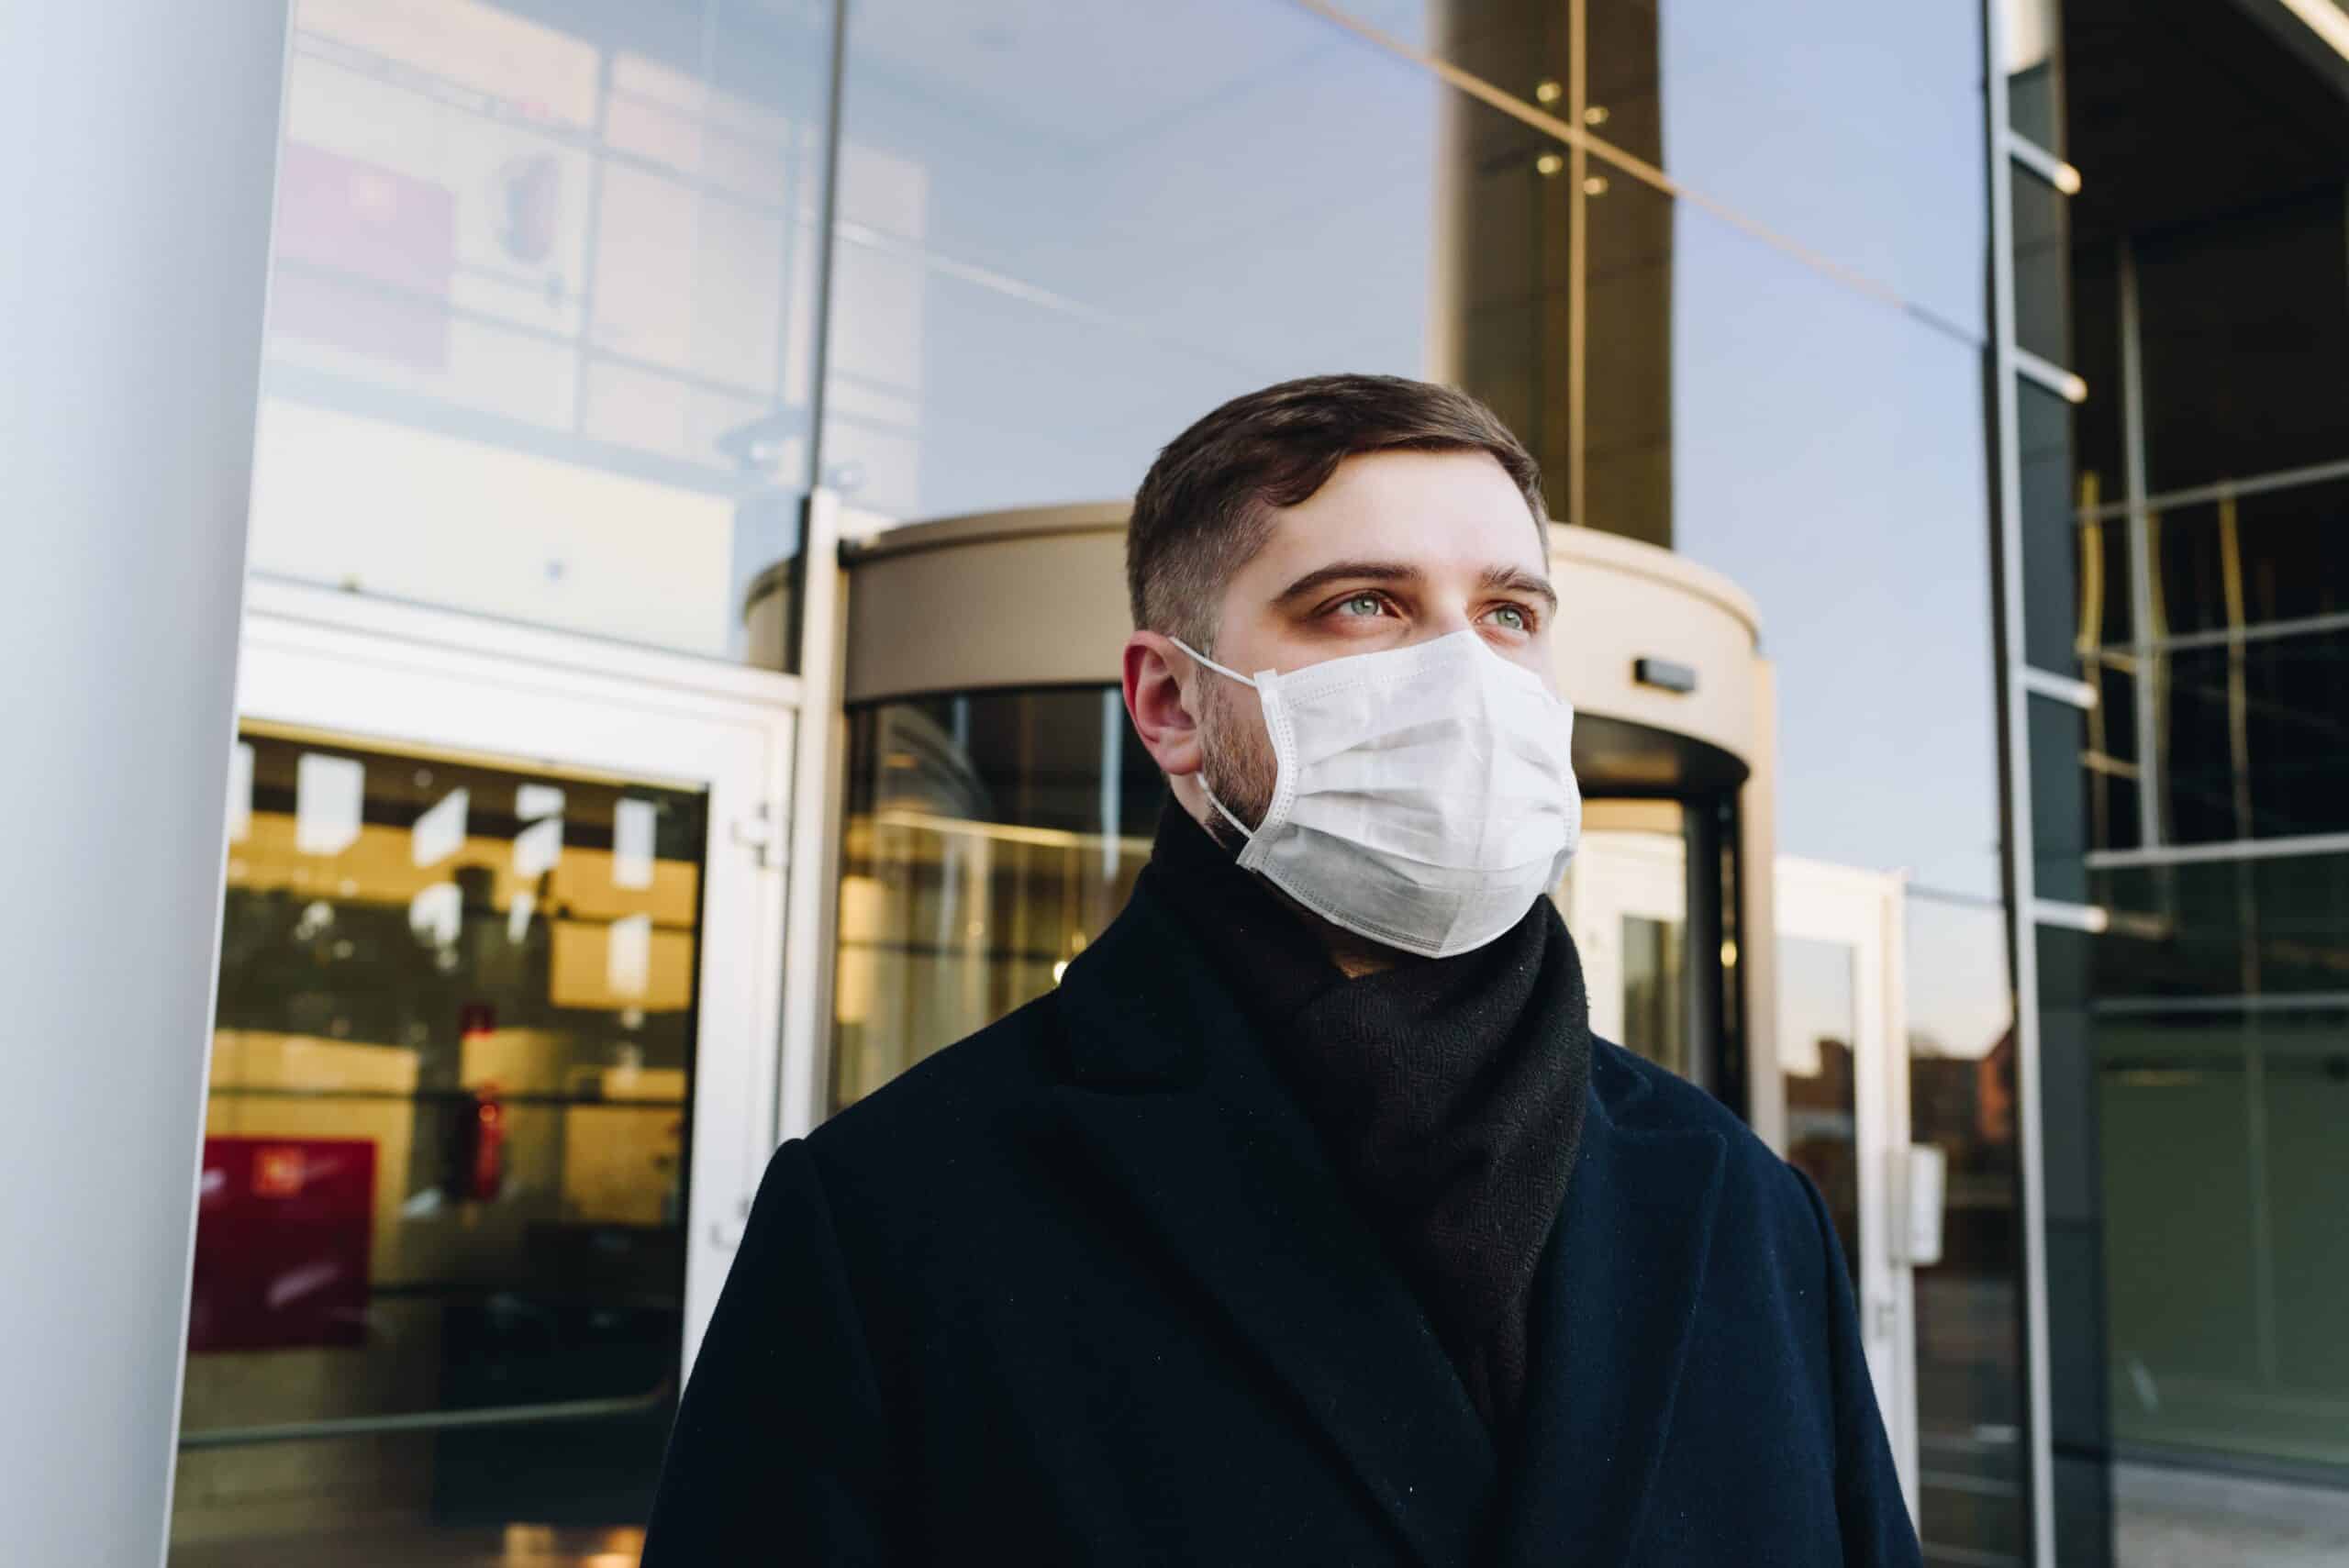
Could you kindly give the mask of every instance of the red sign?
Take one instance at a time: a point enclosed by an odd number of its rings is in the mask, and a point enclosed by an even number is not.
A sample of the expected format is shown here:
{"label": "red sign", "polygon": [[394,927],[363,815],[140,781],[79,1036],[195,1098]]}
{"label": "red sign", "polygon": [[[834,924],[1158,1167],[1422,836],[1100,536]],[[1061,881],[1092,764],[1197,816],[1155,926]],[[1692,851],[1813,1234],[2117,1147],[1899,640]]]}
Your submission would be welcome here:
{"label": "red sign", "polygon": [[450,297],[456,262],[456,199],[450,189],[381,165],[289,139],[280,152],[274,247],[278,262],[270,300],[270,328],[432,372],[447,368],[451,328]]}
{"label": "red sign", "polygon": [[329,1345],[354,1346],[364,1342],[370,1284],[375,1149],[369,1140],[208,1138],[205,1146],[193,1282],[189,1347],[192,1352]]}

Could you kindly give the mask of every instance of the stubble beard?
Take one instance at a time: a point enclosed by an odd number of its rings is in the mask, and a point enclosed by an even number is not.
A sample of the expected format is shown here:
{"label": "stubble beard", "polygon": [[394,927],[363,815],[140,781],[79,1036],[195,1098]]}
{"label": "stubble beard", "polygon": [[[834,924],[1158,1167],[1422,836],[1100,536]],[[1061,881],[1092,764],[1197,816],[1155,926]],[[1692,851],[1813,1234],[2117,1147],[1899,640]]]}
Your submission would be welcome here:
{"label": "stubble beard", "polygon": [[[1268,812],[1277,784],[1277,764],[1258,713],[1219,681],[1207,692],[1200,716],[1200,734],[1206,762],[1199,778],[1226,809],[1253,829]],[[1236,853],[1246,840],[1211,803],[1206,828],[1225,849]]]}

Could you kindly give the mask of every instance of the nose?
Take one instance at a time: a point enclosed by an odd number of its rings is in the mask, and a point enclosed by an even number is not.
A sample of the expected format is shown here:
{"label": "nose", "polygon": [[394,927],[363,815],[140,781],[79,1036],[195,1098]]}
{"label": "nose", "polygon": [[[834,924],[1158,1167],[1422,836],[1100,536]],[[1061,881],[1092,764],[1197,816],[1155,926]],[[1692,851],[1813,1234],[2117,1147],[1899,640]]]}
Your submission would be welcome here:
{"label": "nose", "polygon": [[1469,603],[1464,598],[1446,598],[1431,606],[1421,620],[1421,635],[1413,640],[1419,641],[1431,640],[1471,628],[1474,625]]}

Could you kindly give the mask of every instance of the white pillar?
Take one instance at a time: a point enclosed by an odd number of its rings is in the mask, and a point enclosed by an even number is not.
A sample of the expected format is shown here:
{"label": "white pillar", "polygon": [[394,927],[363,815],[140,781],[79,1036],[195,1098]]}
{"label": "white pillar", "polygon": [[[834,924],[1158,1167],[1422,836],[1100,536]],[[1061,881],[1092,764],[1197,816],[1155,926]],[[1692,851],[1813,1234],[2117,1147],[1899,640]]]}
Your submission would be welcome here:
{"label": "white pillar", "polygon": [[112,1568],[159,1563],[166,1534],[208,1037],[216,973],[238,628],[286,16],[283,0],[0,0],[0,1512],[8,1562]]}

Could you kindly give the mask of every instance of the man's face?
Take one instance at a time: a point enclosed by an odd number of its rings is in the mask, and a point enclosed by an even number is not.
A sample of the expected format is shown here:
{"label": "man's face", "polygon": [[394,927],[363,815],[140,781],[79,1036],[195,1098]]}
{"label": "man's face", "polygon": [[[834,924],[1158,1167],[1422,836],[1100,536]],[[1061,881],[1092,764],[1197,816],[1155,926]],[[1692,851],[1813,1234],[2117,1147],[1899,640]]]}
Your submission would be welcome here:
{"label": "man's face", "polygon": [[[1322,488],[1301,505],[1278,511],[1266,544],[1227,584],[1210,657],[1242,674],[1292,671],[1330,659],[1399,648],[1473,628],[1496,653],[1531,670],[1554,690],[1550,642],[1554,597],[1549,584],[1542,537],[1513,482],[1496,461],[1483,452],[1394,451],[1361,455],[1343,462]],[[1255,694],[1202,667],[1187,690],[1199,722],[1207,783],[1226,807],[1252,826],[1269,806],[1277,771]]]}

